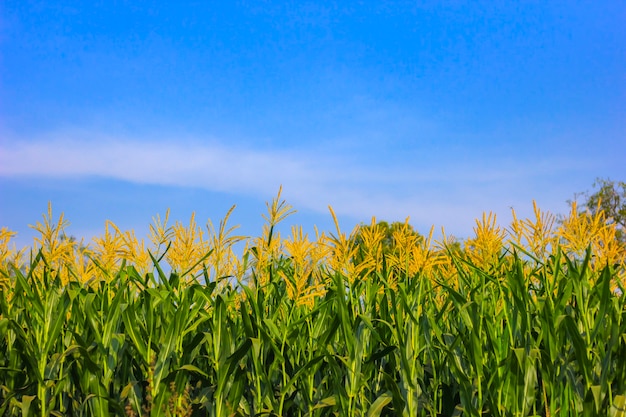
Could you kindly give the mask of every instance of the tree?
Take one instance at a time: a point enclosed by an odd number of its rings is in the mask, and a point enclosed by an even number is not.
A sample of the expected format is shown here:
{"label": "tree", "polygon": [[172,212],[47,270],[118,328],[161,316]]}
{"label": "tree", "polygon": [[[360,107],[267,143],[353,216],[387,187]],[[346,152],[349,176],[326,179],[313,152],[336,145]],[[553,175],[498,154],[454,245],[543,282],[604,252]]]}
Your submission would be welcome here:
{"label": "tree", "polygon": [[608,179],[597,178],[593,185],[594,189],[593,192],[585,192],[577,195],[583,196],[585,199],[584,205],[593,215],[599,210],[603,210],[608,224],[615,224],[617,232],[616,235],[620,241],[626,243],[626,182],[621,181],[617,182]]}
{"label": "tree", "polygon": [[[395,244],[393,236],[393,233],[407,227],[410,234],[415,235],[421,240],[422,238],[413,228],[412,226],[401,222],[394,222],[390,224],[386,221],[378,221],[374,227],[378,228],[382,232],[383,238],[381,242],[383,248],[383,252],[387,254],[391,252]],[[355,237],[356,245],[363,245],[363,234],[367,231],[371,230],[373,226],[362,223],[356,236]]]}
{"label": "tree", "polygon": [[[392,254],[398,242],[395,242],[394,233],[399,232],[403,230],[411,236],[415,236],[417,244],[424,242],[425,237],[419,233],[409,224],[405,222],[395,221],[391,223],[384,221],[378,221],[374,226],[382,232],[383,238],[381,242],[382,248],[382,252],[386,255]],[[363,236],[367,231],[371,231],[373,226],[370,224],[361,223],[358,231],[354,239],[354,244],[361,248],[360,253],[365,246]],[[446,249],[453,253],[458,254],[462,252],[462,247],[461,242],[457,241],[453,236],[449,236],[446,242]]]}
{"label": "tree", "polygon": [[416,236],[418,242],[424,238],[416,231],[415,231],[411,225],[403,222],[395,222],[389,223],[386,221],[378,221],[374,226],[362,223],[354,239],[356,245],[362,247],[363,247],[365,243],[363,237],[365,233],[372,230],[373,227],[377,228],[382,234],[382,239],[381,243],[383,252],[387,255],[392,252],[396,242],[394,240],[394,233],[406,228],[406,231],[411,235]]}

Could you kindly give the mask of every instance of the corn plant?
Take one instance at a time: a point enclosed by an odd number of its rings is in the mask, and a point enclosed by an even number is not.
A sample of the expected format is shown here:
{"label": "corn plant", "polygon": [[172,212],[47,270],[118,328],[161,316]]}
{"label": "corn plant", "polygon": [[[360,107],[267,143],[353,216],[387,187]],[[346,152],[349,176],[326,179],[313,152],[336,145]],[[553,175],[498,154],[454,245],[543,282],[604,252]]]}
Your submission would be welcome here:
{"label": "corn plant", "polygon": [[258,238],[248,238],[243,253],[236,255],[232,245],[242,239],[225,226],[232,208],[216,229],[210,221],[204,232],[191,217],[188,227],[178,222],[169,227],[157,217],[151,229],[151,247],[108,221],[103,236],[86,245],[67,238],[64,216],[54,221],[51,208],[35,228],[40,234],[30,249],[17,250],[7,247],[13,234],[2,227],[0,237],[0,416],[296,416],[319,417],[342,415],[359,416],[626,416],[626,252],[600,211],[584,214],[575,209],[556,229],[552,217],[535,207],[535,219],[515,219],[508,230],[500,227],[491,213],[476,222],[475,235],[453,249],[445,235],[441,243],[415,235],[407,225],[396,228],[390,241],[376,224],[343,233],[331,208],[336,230],[310,238],[297,226],[284,239],[278,225],[294,211],[279,196],[268,205],[267,222]]}

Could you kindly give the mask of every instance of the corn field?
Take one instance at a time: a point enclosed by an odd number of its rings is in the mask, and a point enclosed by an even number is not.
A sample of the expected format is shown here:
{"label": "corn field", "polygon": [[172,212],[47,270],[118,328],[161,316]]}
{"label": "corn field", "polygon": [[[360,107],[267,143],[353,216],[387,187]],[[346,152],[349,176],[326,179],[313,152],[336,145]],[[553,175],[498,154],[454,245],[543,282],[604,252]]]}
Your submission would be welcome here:
{"label": "corn field", "polygon": [[375,223],[343,233],[331,208],[336,230],[309,236],[296,226],[284,237],[276,226],[294,211],[279,194],[268,206],[265,226],[259,238],[244,238],[227,224],[232,208],[218,225],[198,226],[193,215],[188,225],[155,217],[147,242],[107,221],[103,235],[86,244],[66,237],[67,220],[54,217],[51,208],[33,228],[39,233],[32,247],[21,251],[11,247],[12,232],[3,227],[0,234],[0,416],[577,416],[626,416],[626,250],[615,237],[615,229],[600,213],[581,213],[573,203],[569,216],[560,221],[535,206],[533,219],[514,219],[507,228],[500,227],[491,213],[476,221],[474,235],[454,250],[444,232],[441,241],[411,233],[408,227],[394,231],[392,248],[383,251],[383,234]]}

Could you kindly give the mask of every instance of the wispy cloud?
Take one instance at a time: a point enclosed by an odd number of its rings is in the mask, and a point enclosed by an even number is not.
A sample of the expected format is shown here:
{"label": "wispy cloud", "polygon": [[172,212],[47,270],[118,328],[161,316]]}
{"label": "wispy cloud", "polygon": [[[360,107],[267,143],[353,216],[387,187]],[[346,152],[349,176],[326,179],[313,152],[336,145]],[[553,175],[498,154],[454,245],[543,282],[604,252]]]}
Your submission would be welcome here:
{"label": "wispy cloud", "polygon": [[327,165],[331,161],[309,153],[284,150],[253,150],[237,146],[228,146],[214,142],[205,144],[171,141],[147,142],[106,138],[100,138],[96,141],[90,140],[54,139],[45,141],[17,142],[1,145],[0,164],[0,175],[7,177],[16,176],[40,176],[60,178],[94,176],[140,183],[204,188],[216,191],[238,191],[263,195],[275,192],[279,184],[297,185],[307,189],[314,189],[334,181],[350,180],[355,170],[348,168],[345,175],[334,176]]}
{"label": "wispy cloud", "polygon": [[335,152],[330,149],[256,149],[214,140],[169,140],[149,141],[102,136],[83,136],[74,134],[53,136],[35,141],[13,140],[0,144],[0,177],[23,177],[70,178],[93,177],[116,179],[136,183],[199,188],[214,191],[263,197],[274,196],[279,186],[283,185],[287,200],[298,208],[325,213],[331,204],[337,213],[359,219],[367,219],[371,216],[396,220],[411,216],[412,220],[424,224],[444,224],[448,227],[468,229],[472,220],[484,210],[521,203],[530,206],[531,182],[571,168],[567,160],[551,160],[515,161],[502,158],[496,163],[480,160],[468,161],[461,156],[442,161],[434,155],[424,154],[412,165],[395,161],[363,162],[353,155]]}

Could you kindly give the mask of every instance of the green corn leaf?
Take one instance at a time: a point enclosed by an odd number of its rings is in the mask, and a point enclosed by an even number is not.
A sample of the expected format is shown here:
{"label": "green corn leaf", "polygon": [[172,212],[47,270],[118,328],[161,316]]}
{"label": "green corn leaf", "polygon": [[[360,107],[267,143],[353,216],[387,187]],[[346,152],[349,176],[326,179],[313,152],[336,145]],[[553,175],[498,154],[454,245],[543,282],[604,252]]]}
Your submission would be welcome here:
{"label": "green corn leaf", "polygon": [[252,340],[248,338],[236,349],[236,351],[227,358],[228,368],[227,374],[231,375],[235,368],[243,357],[247,355],[252,345]]}
{"label": "green corn leaf", "polygon": [[385,392],[378,397],[372,404],[367,412],[367,417],[375,417],[380,416],[385,406],[392,401],[392,396],[390,392]]}
{"label": "green corn leaf", "polygon": [[21,406],[22,416],[25,417],[31,417],[30,408],[32,403],[36,398],[36,396],[27,395],[23,395],[21,401]]}
{"label": "green corn leaf", "polygon": [[289,380],[281,390],[280,394],[285,395],[298,380],[302,375],[308,372],[315,366],[325,358],[325,354],[314,358],[308,362],[295,373]]}
{"label": "green corn leaf", "polygon": [[201,375],[206,378],[208,378],[208,374],[196,366],[188,364],[180,367],[178,370],[182,370],[196,373]]}
{"label": "green corn leaf", "polygon": [[58,343],[58,339],[66,320],[66,316],[70,303],[69,297],[67,293],[63,292],[60,297],[60,299],[56,304],[46,308],[46,322],[48,325],[45,331],[45,342],[43,354],[48,354],[51,350],[53,344]]}
{"label": "green corn leaf", "polygon": [[611,302],[609,302],[611,290],[610,290],[612,274],[608,266],[607,266],[601,270],[599,282],[595,286],[600,289],[601,296],[599,302],[599,310],[596,316],[594,327],[590,339],[595,340],[600,330],[606,326],[605,316]]}
{"label": "green corn leaf", "polygon": [[582,374],[586,385],[590,380],[590,366],[589,359],[587,356],[587,349],[584,341],[580,334],[577,326],[571,316],[567,316],[563,319],[572,344],[576,353],[576,360],[579,370]]}
{"label": "green corn leaf", "polygon": [[602,387],[599,385],[592,385],[590,388],[591,393],[594,401],[594,404],[595,408],[594,413],[599,414],[602,408],[603,397],[602,392]]}
{"label": "green corn leaf", "polygon": [[616,395],[613,400],[613,404],[610,410],[610,417],[626,417],[626,395]]}
{"label": "green corn leaf", "polygon": [[389,346],[387,346],[381,349],[380,349],[372,354],[369,359],[367,359],[366,363],[370,363],[375,362],[384,357],[385,357],[397,349],[397,346],[393,345]]}
{"label": "green corn leaf", "polygon": [[130,338],[141,357],[144,361],[147,366],[150,360],[148,356],[148,348],[146,335],[141,334],[139,322],[138,321],[134,309],[137,307],[133,305],[123,307],[122,315],[122,319],[124,323],[124,328],[127,335]]}

